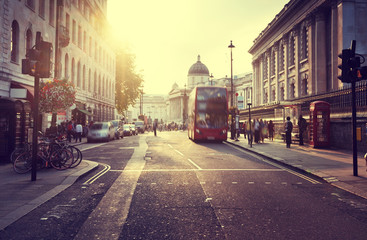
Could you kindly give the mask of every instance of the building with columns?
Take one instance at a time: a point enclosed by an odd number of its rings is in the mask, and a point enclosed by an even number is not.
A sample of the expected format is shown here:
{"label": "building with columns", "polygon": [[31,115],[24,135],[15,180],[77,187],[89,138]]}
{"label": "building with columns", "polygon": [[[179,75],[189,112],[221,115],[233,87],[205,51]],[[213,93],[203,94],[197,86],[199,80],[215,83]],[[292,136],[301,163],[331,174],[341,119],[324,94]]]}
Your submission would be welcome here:
{"label": "building with columns", "polygon": [[[363,57],[367,57],[367,0],[290,0],[254,41],[253,46],[248,50],[253,57],[252,107],[253,106],[251,114],[253,118],[271,119],[277,123],[276,132],[280,135],[283,130],[285,117],[290,116],[295,127],[294,132],[298,132],[297,123],[298,116],[302,115],[312,124],[310,118],[310,107],[312,102],[321,100],[330,103],[330,117],[323,117],[323,121],[328,122],[328,128],[322,131],[330,132],[330,145],[342,148],[352,148],[351,99],[351,88],[349,83],[342,83],[338,78],[342,71],[337,68],[342,63],[338,56],[342,50],[351,47],[351,40],[356,40],[356,52]],[[367,103],[366,99],[367,85],[364,81],[357,82],[358,91],[356,104],[357,108],[357,127],[360,132],[360,140],[357,145],[359,149],[366,149],[367,134],[362,134],[367,131],[366,126],[367,120],[366,111]],[[241,119],[248,119],[248,113],[244,110],[241,114]],[[315,126],[319,126],[316,121]],[[308,137],[312,137],[311,132]]]}
{"label": "building with columns", "polygon": [[336,90],[344,85],[338,79],[338,54],[345,48],[349,48],[352,39],[357,41],[357,52],[363,55],[367,55],[367,27],[367,13],[367,1],[363,0],[359,1],[353,0],[344,1],[336,0],[312,0],[308,1],[296,0],[291,0],[258,36],[249,51],[253,57],[253,105],[257,106],[281,101],[290,100]]}

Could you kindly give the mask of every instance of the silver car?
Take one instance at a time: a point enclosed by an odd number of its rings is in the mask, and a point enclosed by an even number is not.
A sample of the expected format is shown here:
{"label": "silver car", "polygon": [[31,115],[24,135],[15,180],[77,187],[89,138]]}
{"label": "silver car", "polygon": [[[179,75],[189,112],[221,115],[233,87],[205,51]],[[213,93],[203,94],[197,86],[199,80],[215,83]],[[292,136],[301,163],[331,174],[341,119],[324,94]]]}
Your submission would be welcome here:
{"label": "silver car", "polygon": [[115,137],[115,129],[112,123],[113,122],[97,122],[90,126],[88,133],[87,140],[88,143],[94,141],[109,141],[114,139]]}

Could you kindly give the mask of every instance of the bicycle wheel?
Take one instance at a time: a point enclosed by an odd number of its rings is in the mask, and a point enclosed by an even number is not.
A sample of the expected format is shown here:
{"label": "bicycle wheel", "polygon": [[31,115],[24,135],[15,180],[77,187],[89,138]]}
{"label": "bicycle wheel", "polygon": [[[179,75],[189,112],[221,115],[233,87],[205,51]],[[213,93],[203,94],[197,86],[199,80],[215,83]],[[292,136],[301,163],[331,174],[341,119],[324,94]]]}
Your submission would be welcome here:
{"label": "bicycle wheel", "polygon": [[15,160],[13,164],[13,168],[16,173],[20,173],[21,174],[29,172],[32,168],[32,153],[28,151],[19,155]]}
{"label": "bicycle wheel", "polygon": [[70,167],[71,168],[77,167],[81,162],[82,160],[82,153],[79,149],[74,146],[69,145],[67,149],[71,151],[73,155],[74,159],[73,162]]}
{"label": "bicycle wheel", "polygon": [[70,167],[73,162],[74,158],[74,157],[71,151],[67,149],[60,149],[53,152],[52,153],[49,159],[50,163],[52,167],[58,170],[64,170]]}

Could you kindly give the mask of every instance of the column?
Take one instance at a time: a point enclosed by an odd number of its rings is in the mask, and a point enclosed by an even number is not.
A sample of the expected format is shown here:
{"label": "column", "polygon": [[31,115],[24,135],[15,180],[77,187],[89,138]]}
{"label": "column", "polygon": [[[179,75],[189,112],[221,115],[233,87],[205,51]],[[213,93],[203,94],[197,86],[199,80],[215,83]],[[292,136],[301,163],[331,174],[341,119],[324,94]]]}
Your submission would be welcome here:
{"label": "column", "polygon": [[301,83],[299,82],[301,78],[300,76],[299,69],[300,63],[299,65],[300,59],[300,45],[299,47],[300,41],[300,31],[298,27],[295,27],[293,30],[294,42],[294,53],[295,69],[295,77],[294,75],[295,81],[295,86],[294,97],[297,98],[302,94],[300,94],[301,88]]}
{"label": "column", "polygon": [[288,73],[289,69],[288,71],[289,63],[288,64],[289,53],[289,47],[288,34],[287,34],[283,36],[284,55],[284,100],[288,100],[289,93],[288,93],[289,88]]}
{"label": "column", "polygon": [[338,15],[337,6],[336,2],[333,2],[331,8],[331,34],[330,38],[331,42],[331,82],[330,90],[337,90],[339,85],[338,72],[338,39]]}
{"label": "column", "polygon": [[279,101],[279,42],[277,42],[274,46],[274,53],[275,55],[274,59],[275,63],[274,64],[275,70],[274,68],[275,76],[275,80],[274,78],[275,84],[275,101]]}
{"label": "column", "polygon": [[326,58],[326,36],[325,34],[326,30],[325,17],[324,13],[320,11],[316,13],[315,20],[316,20],[315,25],[315,77],[316,75],[315,84],[315,93],[319,93],[326,92],[327,88],[327,76],[326,71],[327,73]]}

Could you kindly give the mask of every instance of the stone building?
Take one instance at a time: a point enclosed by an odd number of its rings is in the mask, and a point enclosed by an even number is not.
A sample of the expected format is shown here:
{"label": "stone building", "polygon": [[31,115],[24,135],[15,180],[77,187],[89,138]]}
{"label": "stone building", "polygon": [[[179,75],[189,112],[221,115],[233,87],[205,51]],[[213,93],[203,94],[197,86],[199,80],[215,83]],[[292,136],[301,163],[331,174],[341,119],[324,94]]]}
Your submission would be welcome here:
{"label": "stone building", "polygon": [[367,36],[367,17],[365,13],[367,9],[367,1],[310,0],[312,1],[291,0],[275,17],[254,41],[253,45],[249,51],[253,56],[253,72],[254,76],[253,87],[253,105],[256,106],[318,94],[335,90],[343,85],[338,79],[338,54],[345,48],[349,48],[351,40],[357,40],[357,52],[364,55],[367,53],[367,44],[365,40]]}
{"label": "stone building", "polygon": [[[338,56],[343,50],[350,47],[352,40],[356,40],[356,53],[367,57],[367,0],[290,0],[254,41],[253,46],[248,50],[253,57],[253,63],[252,104],[254,108],[252,110],[253,118],[274,119],[280,126],[275,130],[280,134],[283,130],[283,123],[286,116],[290,116],[297,132],[297,119],[301,114],[310,122],[310,104],[318,99],[330,103],[330,130],[324,130],[330,133],[330,145],[343,148],[351,148],[352,138],[350,84],[341,82],[338,77],[341,73],[337,66],[342,63]],[[367,91],[365,82],[358,82],[357,115],[357,129],[360,133],[359,148],[366,149],[367,133],[365,135],[367,118],[366,113],[366,95]],[[242,111],[241,119],[248,119],[247,111]]]}
{"label": "stone building", "polygon": [[[1,0],[0,15],[0,47],[1,54],[0,65],[0,96],[33,100],[34,78],[21,73],[22,61],[26,54],[26,50],[35,46],[36,32],[41,32],[43,40],[53,43],[52,63],[53,78],[66,78],[74,84],[77,92],[75,108],[67,109],[59,114],[67,119],[74,118],[83,122],[92,120],[96,121],[112,119],[114,114],[115,62],[115,54],[108,42],[107,21],[106,17],[107,11],[107,0]],[[26,95],[12,95],[14,87],[28,90]],[[49,79],[40,79],[44,81]]]}
{"label": "stone building", "polygon": [[149,124],[153,123],[148,121],[150,120],[151,121],[156,119],[160,122],[167,122],[167,116],[168,118],[167,109],[167,96],[165,95],[153,94],[143,94],[140,99],[136,102],[134,106],[130,106],[127,112],[127,121],[130,122],[136,121],[141,114],[147,117],[148,123]]}

